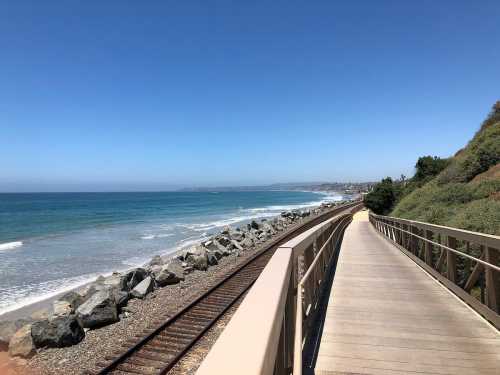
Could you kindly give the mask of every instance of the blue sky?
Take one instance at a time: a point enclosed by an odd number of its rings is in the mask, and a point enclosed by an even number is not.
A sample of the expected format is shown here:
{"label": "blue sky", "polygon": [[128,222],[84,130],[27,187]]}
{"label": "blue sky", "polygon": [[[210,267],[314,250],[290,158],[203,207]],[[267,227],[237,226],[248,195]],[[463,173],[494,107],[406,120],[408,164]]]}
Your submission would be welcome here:
{"label": "blue sky", "polygon": [[299,181],[371,181],[387,175],[411,174],[418,155],[448,156],[464,145],[472,136],[496,99],[500,99],[500,2],[496,1],[272,1],[38,1],[1,1],[0,7],[0,191],[161,189],[181,185],[241,185]]}

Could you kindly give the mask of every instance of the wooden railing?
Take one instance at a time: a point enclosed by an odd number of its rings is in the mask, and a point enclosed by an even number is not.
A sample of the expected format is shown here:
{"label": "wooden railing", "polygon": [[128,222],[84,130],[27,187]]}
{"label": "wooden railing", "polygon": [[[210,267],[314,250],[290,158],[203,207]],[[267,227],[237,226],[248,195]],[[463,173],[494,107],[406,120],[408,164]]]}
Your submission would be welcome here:
{"label": "wooden railing", "polygon": [[347,204],[342,213],[313,227],[279,247],[255,283],[197,371],[197,375],[228,374],[268,374],[287,375],[293,372],[301,375],[302,365],[302,346],[310,331],[311,323],[318,305],[319,290],[324,284],[325,276],[346,227],[352,219],[352,213],[362,207],[362,202]]}
{"label": "wooden railing", "polygon": [[328,231],[323,232],[322,237],[329,237],[321,243],[323,243],[319,250],[314,248],[314,245],[319,246],[313,243],[313,248],[303,253],[300,270],[305,271],[298,284],[297,293],[295,327],[294,356],[293,371],[293,375],[301,375],[303,367],[302,360],[303,347],[312,330],[316,317],[323,285],[327,276],[326,274],[333,262],[334,258],[337,254],[342,236],[346,228],[352,220],[352,214],[342,216],[336,224],[329,227]]}
{"label": "wooden railing", "polygon": [[370,221],[379,232],[394,243],[407,255],[487,319],[498,329],[500,324],[500,237],[410,220],[378,215],[370,213]]}

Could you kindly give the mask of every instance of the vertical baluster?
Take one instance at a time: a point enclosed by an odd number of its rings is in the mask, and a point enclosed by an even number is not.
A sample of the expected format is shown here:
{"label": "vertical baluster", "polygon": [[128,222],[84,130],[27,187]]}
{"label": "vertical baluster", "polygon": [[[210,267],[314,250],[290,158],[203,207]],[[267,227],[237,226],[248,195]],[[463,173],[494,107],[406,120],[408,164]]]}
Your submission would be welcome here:
{"label": "vertical baluster", "polygon": [[[451,251],[447,251],[446,257],[447,265],[447,278],[454,283],[456,283],[457,274],[456,263],[456,254]],[[447,246],[453,249],[457,249],[457,243],[456,238],[449,236],[447,238]]]}
{"label": "vertical baluster", "polygon": [[[425,256],[425,261],[428,265],[432,265],[433,261],[432,257],[433,251],[433,245],[425,240],[424,248],[425,250],[424,258]],[[433,232],[429,230],[425,230],[425,238],[429,240],[433,240]]]}

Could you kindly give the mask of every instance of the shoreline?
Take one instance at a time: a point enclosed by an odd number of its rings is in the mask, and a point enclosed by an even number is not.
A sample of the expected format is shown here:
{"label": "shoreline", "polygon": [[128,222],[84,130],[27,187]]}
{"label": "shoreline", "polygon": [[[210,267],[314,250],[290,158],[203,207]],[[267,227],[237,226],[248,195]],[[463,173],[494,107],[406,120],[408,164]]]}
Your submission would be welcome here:
{"label": "shoreline", "polygon": [[[52,307],[52,303],[65,294],[85,287],[93,283],[98,276],[94,276],[73,286],[64,287],[56,291],[37,296],[31,297],[32,301],[20,302],[11,309],[7,306],[7,311],[0,313],[0,322],[10,321],[22,318],[30,318],[32,314],[45,309],[50,309]],[[314,210],[326,203],[336,203],[347,197],[339,192],[331,191],[302,191],[325,196],[337,196],[340,200],[332,200],[326,201],[323,199],[318,201],[316,205],[306,206],[297,210],[309,209]],[[193,245],[201,243],[207,240],[202,238],[191,244],[179,247],[170,252],[157,254],[166,259],[170,259],[175,257]],[[111,271],[104,272],[98,274],[108,278],[114,272],[125,272],[140,267],[144,267],[152,259],[152,255],[147,262],[129,266]],[[266,219],[271,220],[281,214],[277,213],[276,215],[270,216],[263,215],[261,216],[256,215],[254,219],[249,219],[229,225],[232,227],[238,227],[243,226],[252,220],[257,220]],[[215,235],[222,227],[217,229],[207,237]],[[296,209],[290,209],[291,212]]]}

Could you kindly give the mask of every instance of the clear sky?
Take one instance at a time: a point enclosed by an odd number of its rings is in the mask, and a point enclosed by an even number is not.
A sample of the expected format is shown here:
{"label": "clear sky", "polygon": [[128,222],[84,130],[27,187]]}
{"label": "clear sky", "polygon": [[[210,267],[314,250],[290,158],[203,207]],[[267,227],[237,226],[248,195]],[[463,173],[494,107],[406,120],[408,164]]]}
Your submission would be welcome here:
{"label": "clear sky", "polygon": [[411,174],[417,157],[426,154],[449,156],[470,140],[496,99],[500,99],[500,0],[383,1],[135,1],[42,1],[4,0],[0,2],[0,191],[162,189],[182,185],[238,185],[301,181],[352,181],[375,180],[387,175]]}

